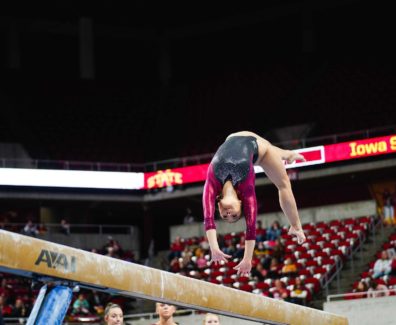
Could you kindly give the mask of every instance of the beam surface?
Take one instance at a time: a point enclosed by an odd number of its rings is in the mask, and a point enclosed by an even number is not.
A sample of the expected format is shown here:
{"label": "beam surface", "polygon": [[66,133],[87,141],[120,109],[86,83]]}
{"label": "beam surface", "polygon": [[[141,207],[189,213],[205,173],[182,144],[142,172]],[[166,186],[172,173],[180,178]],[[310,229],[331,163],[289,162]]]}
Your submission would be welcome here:
{"label": "beam surface", "polygon": [[262,296],[163,271],[85,251],[6,231],[0,230],[0,271],[31,277],[57,279],[79,284],[86,287],[109,292],[115,292],[121,295],[141,298],[170,303],[180,306],[187,307],[269,324],[312,325],[343,325],[349,324],[347,318],[326,312],[285,302]]}

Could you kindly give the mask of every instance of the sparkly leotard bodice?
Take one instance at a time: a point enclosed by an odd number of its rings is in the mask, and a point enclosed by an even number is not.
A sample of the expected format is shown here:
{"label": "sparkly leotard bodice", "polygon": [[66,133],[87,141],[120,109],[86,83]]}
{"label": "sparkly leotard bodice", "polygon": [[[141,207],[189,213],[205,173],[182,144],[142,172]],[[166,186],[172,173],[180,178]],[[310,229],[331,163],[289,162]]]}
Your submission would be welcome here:
{"label": "sparkly leotard bodice", "polygon": [[235,189],[240,200],[242,201],[243,211],[246,221],[246,240],[255,240],[257,209],[257,205],[255,191],[255,174],[253,166],[258,157],[258,148],[256,138],[251,136],[232,136],[227,139],[219,148],[215,154],[209,166],[203,196],[204,218],[205,230],[215,229],[216,227],[214,220],[216,196],[220,194],[226,181],[231,181]]}

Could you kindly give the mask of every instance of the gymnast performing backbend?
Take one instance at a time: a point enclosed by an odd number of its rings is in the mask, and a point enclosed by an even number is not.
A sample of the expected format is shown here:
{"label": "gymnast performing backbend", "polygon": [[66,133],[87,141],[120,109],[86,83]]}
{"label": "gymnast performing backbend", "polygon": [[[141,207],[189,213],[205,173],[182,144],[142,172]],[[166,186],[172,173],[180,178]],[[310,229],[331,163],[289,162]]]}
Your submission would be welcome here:
{"label": "gymnast performing backbend", "polygon": [[245,252],[242,261],[235,267],[239,275],[249,275],[256,238],[256,228],[257,204],[255,190],[255,177],[254,164],[262,167],[268,177],[278,189],[280,205],[290,224],[289,234],[296,236],[300,245],[306,240],[301,224],[294,196],[292,191],[291,184],[282,160],[292,163],[297,160],[305,161],[303,156],[293,151],[280,149],[256,134],[246,131],[230,134],[226,140],[218,149],[209,165],[203,195],[204,224],[211,251],[211,263],[217,263],[221,261],[226,262],[231,256],[222,252],[218,245],[215,221],[215,205],[217,201],[220,217],[224,220],[231,223],[238,221],[243,214],[246,220]]}

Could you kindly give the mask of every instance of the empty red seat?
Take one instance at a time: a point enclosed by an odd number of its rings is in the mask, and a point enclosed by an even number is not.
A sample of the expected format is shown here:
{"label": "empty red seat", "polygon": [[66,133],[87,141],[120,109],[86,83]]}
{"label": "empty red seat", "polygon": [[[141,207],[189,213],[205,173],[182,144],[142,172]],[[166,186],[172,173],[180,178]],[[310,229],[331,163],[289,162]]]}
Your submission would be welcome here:
{"label": "empty red seat", "polygon": [[331,242],[327,242],[323,244],[323,248],[327,248],[334,249],[336,248],[335,244]]}
{"label": "empty red seat", "polygon": [[320,250],[321,250],[321,247],[315,243],[313,244],[311,244],[310,247],[311,250],[317,250],[315,251]]}
{"label": "empty red seat", "polygon": [[264,292],[264,290],[268,290],[270,286],[267,283],[263,282],[259,282],[256,284],[256,288],[259,289],[263,290]]}
{"label": "empty red seat", "polygon": [[338,247],[344,247],[342,246],[348,247],[352,246],[351,245],[350,241],[343,240],[345,241],[341,241],[338,243]]}
{"label": "empty red seat", "polygon": [[305,259],[309,260],[312,259],[312,255],[308,253],[302,253],[299,255],[299,259]]}
{"label": "empty red seat", "polygon": [[341,250],[337,249],[332,249],[330,252],[330,256],[338,256],[343,257],[344,255]]}
{"label": "empty red seat", "polygon": [[232,285],[235,281],[234,279],[230,277],[225,277],[227,278],[223,278],[223,284],[228,285],[226,284]]}
{"label": "empty red seat", "polygon": [[367,271],[361,273],[361,278],[363,279],[371,277],[371,272]]}
{"label": "empty red seat", "polygon": [[238,264],[236,262],[232,261],[228,261],[226,264],[226,265],[228,268],[232,268],[236,266]]}
{"label": "empty red seat", "polygon": [[236,274],[237,274],[238,271],[234,269],[230,268],[232,269],[228,269],[225,273],[226,276],[230,276]]}
{"label": "empty red seat", "polygon": [[344,225],[354,225],[356,222],[356,220],[352,218],[346,218],[348,219],[344,219],[343,222]]}
{"label": "empty red seat", "polygon": [[305,266],[308,267],[313,267],[311,266],[317,267],[318,265],[317,261],[315,260],[310,260],[306,262]]}
{"label": "empty red seat", "polygon": [[303,230],[307,230],[307,231],[315,229],[315,226],[312,224],[305,224],[302,226]]}
{"label": "empty red seat", "polygon": [[330,221],[329,225],[332,226],[338,226],[338,227],[342,225],[343,224],[339,221],[341,220],[334,220]]}
{"label": "empty red seat", "polygon": [[217,271],[213,271],[211,274],[211,277],[215,278],[219,276],[222,276],[223,274],[223,272],[216,270]]}
{"label": "empty red seat", "polygon": [[322,274],[322,275],[327,273],[327,272],[326,268],[322,267],[316,267],[314,270],[314,274]]}
{"label": "empty red seat", "polygon": [[245,283],[249,282],[250,278],[245,276],[242,276],[236,279],[238,280],[235,280],[241,283]]}
{"label": "empty red seat", "polygon": [[389,277],[388,280],[388,286],[395,286],[396,284],[396,277]]}
{"label": "empty red seat", "polygon": [[332,258],[324,258],[321,260],[321,264],[322,266],[329,265],[333,265],[335,264],[335,260]]}
{"label": "empty red seat", "polygon": [[367,216],[365,216],[357,218],[357,222],[361,223],[365,223],[368,224],[372,222],[372,218]]}
{"label": "empty red seat", "polygon": [[309,286],[307,285],[312,284],[314,289],[314,292],[318,292],[320,289],[320,282],[317,278],[311,277],[307,277],[304,281],[306,286]]}
{"label": "empty red seat", "polygon": [[327,258],[328,256],[328,254],[326,252],[322,251],[318,251],[315,253],[315,257],[320,257],[324,258],[322,257]]}
{"label": "empty red seat", "polygon": [[240,286],[239,289],[243,291],[250,292],[252,292],[254,288],[252,288],[254,287],[248,284],[244,284]]}
{"label": "empty red seat", "polygon": [[382,247],[384,248],[382,249],[386,249],[384,250],[392,248],[394,246],[392,244],[388,243],[384,243]]}
{"label": "empty red seat", "polygon": [[298,270],[298,275],[301,276],[311,277],[312,275],[311,271],[308,269],[302,269]]}

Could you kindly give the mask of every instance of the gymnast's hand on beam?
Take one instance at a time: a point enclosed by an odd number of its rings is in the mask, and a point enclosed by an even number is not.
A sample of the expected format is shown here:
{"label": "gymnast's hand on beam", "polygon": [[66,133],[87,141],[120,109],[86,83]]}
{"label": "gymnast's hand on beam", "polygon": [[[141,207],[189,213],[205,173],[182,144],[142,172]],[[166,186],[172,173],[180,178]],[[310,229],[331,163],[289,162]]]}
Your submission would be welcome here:
{"label": "gymnast's hand on beam", "polygon": [[251,269],[252,265],[250,260],[244,259],[242,259],[242,260],[238,265],[233,268],[239,272],[236,273],[240,276],[249,276]]}
{"label": "gymnast's hand on beam", "polygon": [[292,226],[291,226],[288,232],[289,235],[295,235],[297,238],[298,244],[301,244],[305,242],[306,241],[306,237],[302,229],[297,230]]}
{"label": "gymnast's hand on beam", "polygon": [[224,252],[219,249],[212,249],[211,252],[211,259],[210,263],[212,263],[216,264],[219,262],[224,261],[222,262],[227,262],[227,258],[231,258],[231,255],[228,255],[224,253]]}

